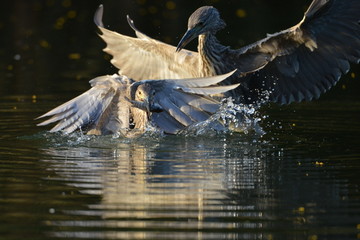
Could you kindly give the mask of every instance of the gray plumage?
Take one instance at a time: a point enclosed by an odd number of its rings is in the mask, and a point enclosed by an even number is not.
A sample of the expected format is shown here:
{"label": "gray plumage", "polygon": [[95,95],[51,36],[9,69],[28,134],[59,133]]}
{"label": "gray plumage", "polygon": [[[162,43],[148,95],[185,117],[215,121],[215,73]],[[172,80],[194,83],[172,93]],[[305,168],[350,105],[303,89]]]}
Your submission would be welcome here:
{"label": "gray plumage", "polygon": [[[101,21],[103,10],[101,5],[95,16],[95,21],[102,33],[101,36],[108,46],[103,50],[113,56],[112,63],[118,68],[120,73],[128,76],[136,80],[142,80],[150,77],[156,79],[196,77],[203,76],[211,76],[228,72],[234,69],[238,69],[238,73],[221,83],[226,84],[241,83],[240,87],[232,91],[226,92],[224,96],[233,96],[238,102],[247,103],[261,102],[267,100],[284,104],[296,101],[311,100],[318,97],[337,83],[341,76],[349,70],[350,62],[358,63],[360,59],[360,0],[314,0],[306,12],[303,19],[296,25],[283,31],[273,34],[269,34],[266,38],[236,50],[231,49],[219,43],[215,36],[216,32],[225,27],[225,23],[221,18],[217,9],[207,6],[199,8],[189,18],[187,31],[176,48],[151,38],[136,29],[132,21],[128,18],[129,24],[135,31],[137,38],[128,37],[105,29]],[[184,50],[185,44],[198,37],[198,52]],[[145,62],[145,67],[140,67]]]}
{"label": "gray plumage", "polygon": [[38,124],[38,126],[48,125],[49,123],[59,122],[49,131],[54,132],[61,131],[67,134],[79,129],[91,134],[99,135],[119,133],[126,137],[135,135],[132,133],[144,133],[149,122],[163,132],[171,134],[175,134],[192,124],[206,120],[219,109],[220,103],[207,95],[222,93],[236,88],[239,84],[224,86],[212,86],[217,84],[233,74],[234,71],[227,74],[212,77],[175,80],[144,80],[136,82],[126,77],[117,74],[98,77],[90,81],[91,89],[77,97],[59,106],[39,117],[39,118],[50,117],[49,119]]}

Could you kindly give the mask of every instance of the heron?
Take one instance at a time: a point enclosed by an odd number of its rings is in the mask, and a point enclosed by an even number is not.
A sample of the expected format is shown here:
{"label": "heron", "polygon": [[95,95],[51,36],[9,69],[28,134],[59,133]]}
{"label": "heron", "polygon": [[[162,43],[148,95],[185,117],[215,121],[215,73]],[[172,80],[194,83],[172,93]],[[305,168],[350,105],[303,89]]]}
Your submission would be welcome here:
{"label": "heron", "polygon": [[[51,117],[37,125],[42,126],[58,122],[49,132],[56,132],[61,131],[67,135],[79,129],[90,135],[96,135],[119,134],[125,137],[136,137],[146,132],[146,127],[150,124],[165,134],[176,134],[183,130],[187,127],[206,120],[219,110],[221,103],[207,95],[223,93],[239,86],[238,84],[220,86],[215,85],[234,74],[235,70],[226,74],[215,76],[199,78],[150,80],[135,81],[125,76],[116,74],[101,76],[90,81],[91,88],[82,94],[42,115],[37,118]],[[220,122],[214,121],[211,127],[217,130],[225,129]]]}
{"label": "heron", "polygon": [[[342,75],[348,72],[350,68],[350,63],[360,63],[360,0],[313,0],[300,22],[294,26],[273,34],[269,34],[263,39],[237,49],[233,49],[220,43],[216,37],[216,33],[225,27],[225,22],[221,19],[219,11],[211,6],[202,6],[189,17],[187,30],[176,47],[151,38],[138,30],[135,26],[133,21],[128,17],[128,23],[135,32],[137,37],[130,37],[112,31],[105,28],[102,22],[103,6],[99,7],[94,18],[96,24],[101,32],[101,37],[106,43],[104,51],[112,55],[111,63],[118,68],[120,74],[124,74],[136,80],[148,78],[158,79],[214,76],[237,69],[236,73],[219,84],[229,84],[240,83],[240,87],[224,93],[220,97],[233,97],[237,103],[254,104],[272,102],[283,104],[288,104],[292,102],[308,101],[318,98],[338,82]],[[198,52],[183,49],[189,42],[198,37]]]}

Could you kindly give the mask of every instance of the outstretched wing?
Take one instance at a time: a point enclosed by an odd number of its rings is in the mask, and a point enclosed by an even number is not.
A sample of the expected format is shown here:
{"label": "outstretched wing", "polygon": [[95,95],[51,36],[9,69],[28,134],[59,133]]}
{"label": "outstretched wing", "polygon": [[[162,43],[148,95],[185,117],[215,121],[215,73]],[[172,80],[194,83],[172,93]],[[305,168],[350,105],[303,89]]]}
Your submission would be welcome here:
{"label": "outstretched wing", "polygon": [[103,7],[101,4],[95,14],[94,21],[102,33],[100,37],[105,41],[107,45],[104,51],[113,56],[111,63],[119,69],[119,73],[135,80],[155,79],[186,78],[197,76],[198,66],[198,53],[190,51],[184,51],[179,54],[175,54],[176,48],[172,46],[153,39],[147,36],[136,29],[132,20],[128,17],[128,21],[130,25],[134,30],[138,38],[129,37],[109,30],[103,27],[102,19],[103,11]]}
{"label": "outstretched wing", "polygon": [[[212,98],[208,97],[208,95],[224,93],[225,92],[234,89],[240,85],[238,84],[223,86],[212,86],[222,81],[234,73],[234,71],[230,73],[218,76],[202,78],[198,78],[178,80],[153,80],[147,81],[155,91],[154,103],[161,107],[162,112],[152,114],[151,121],[155,123],[163,132],[174,134],[192,124],[206,120],[219,109],[220,103]],[[220,123],[213,125],[214,128],[221,127]]]}
{"label": "outstretched wing", "polygon": [[[350,69],[350,62],[358,63],[360,59],[360,0],[314,0],[306,12],[302,21],[292,28],[270,35],[266,38],[238,50],[229,50],[222,59],[230,66],[234,65],[241,72],[246,72],[260,68],[260,70],[246,77],[243,82],[248,95],[256,99],[257,93],[253,89],[259,89],[270,92],[270,100],[276,102],[285,104],[295,101],[309,100],[316,98],[336,84],[340,77]],[[230,82],[235,82],[239,80],[233,78]]]}
{"label": "outstretched wing", "polygon": [[[53,132],[62,131],[67,134],[79,129],[90,131],[94,134],[102,134],[110,132],[115,132],[119,129],[125,127],[126,122],[121,122],[121,118],[118,117],[119,111],[118,107],[122,96],[120,94],[127,85],[127,83],[122,81],[123,79],[117,75],[110,76],[104,76],[98,77],[90,81],[92,88],[86,92],[75,98],[59,106],[37,118],[52,117],[38,124],[38,126],[43,126],[51,123],[58,122],[50,131]],[[129,114],[121,117],[126,120],[129,119]],[[128,109],[123,107],[122,109]]]}

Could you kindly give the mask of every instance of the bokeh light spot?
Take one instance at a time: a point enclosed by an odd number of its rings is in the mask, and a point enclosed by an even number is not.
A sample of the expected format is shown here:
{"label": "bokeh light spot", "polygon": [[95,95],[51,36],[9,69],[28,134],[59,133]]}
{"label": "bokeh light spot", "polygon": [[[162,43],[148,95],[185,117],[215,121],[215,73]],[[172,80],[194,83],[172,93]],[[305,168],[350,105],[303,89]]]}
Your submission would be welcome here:
{"label": "bokeh light spot", "polygon": [[237,9],[236,12],[237,17],[241,18],[245,18],[247,15],[246,11],[243,9]]}
{"label": "bokeh light spot", "polygon": [[167,1],[166,4],[166,8],[170,10],[174,10],[176,7],[176,3],[172,1]]}

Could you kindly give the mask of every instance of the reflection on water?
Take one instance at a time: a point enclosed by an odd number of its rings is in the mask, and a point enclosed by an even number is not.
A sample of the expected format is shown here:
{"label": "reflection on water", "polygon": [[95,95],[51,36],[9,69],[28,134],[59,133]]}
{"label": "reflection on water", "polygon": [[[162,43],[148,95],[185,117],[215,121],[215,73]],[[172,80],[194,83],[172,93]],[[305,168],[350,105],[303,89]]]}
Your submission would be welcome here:
{"label": "reflection on water", "polygon": [[[43,161],[51,163],[48,170],[55,171],[61,180],[76,188],[83,194],[90,194],[101,195],[101,203],[89,205],[87,210],[75,210],[67,211],[68,215],[80,216],[84,215],[101,217],[102,220],[85,222],[82,219],[50,222],[49,225],[68,228],[81,227],[96,227],[107,229],[98,233],[99,237],[112,238],[125,238],[138,239],[149,238],[160,239],[168,237],[176,232],[178,238],[203,238],[207,231],[212,231],[208,235],[215,239],[219,239],[228,236],[239,236],[236,232],[240,229],[254,229],[263,228],[266,221],[257,203],[230,203],[237,200],[230,197],[235,190],[247,195],[258,195],[271,196],[265,179],[266,165],[263,160],[264,154],[261,149],[262,144],[253,139],[245,140],[241,144],[237,143],[237,154],[232,150],[234,146],[228,143],[227,136],[217,138],[220,142],[209,145],[207,139],[199,138],[167,137],[163,139],[143,139],[132,142],[120,142],[116,139],[104,138],[99,144],[99,139],[91,139],[86,142],[87,146],[44,149],[45,154],[52,157]],[[81,232],[61,231],[51,233],[58,237],[65,236],[70,237],[92,236],[91,233]],[[251,239],[259,234],[243,233],[244,237]],[[139,233],[133,229],[145,229]],[[230,233],[221,233],[225,228]]]}
{"label": "reflection on water", "polygon": [[[170,136],[162,138],[146,137],[134,140],[115,139],[110,137],[91,137],[75,134],[70,137],[58,135],[55,141],[53,136],[45,134],[51,144],[43,149],[48,172],[54,172],[56,176],[50,179],[77,189],[81,195],[92,195],[100,197],[98,202],[87,204],[81,208],[63,210],[63,216],[58,220],[45,221],[43,224],[52,229],[48,234],[54,237],[127,239],[167,239],[172,236],[181,239],[269,239],[286,236],[289,230],[292,236],[311,237],[311,231],[323,234],[328,231],[341,231],[346,234],[353,234],[356,229],[336,227],[331,230],[332,213],[344,200],[345,193],[341,191],[342,180],[333,179],[331,168],[323,167],[317,158],[306,158],[304,152],[285,153],[283,148],[259,138],[255,135],[233,135],[212,136],[212,142],[204,136],[196,137]],[[334,218],[341,218],[344,213],[340,211],[335,213]],[[326,218],[321,213],[327,213]]]}
{"label": "reflection on water", "polygon": [[49,107],[47,102],[34,102],[30,99],[19,100],[15,99],[4,99],[0,105],[6,114],[0,115],[1,142],[0,149],[0,201],[2,210],[0,231],[4,237],[38,239],[66,238],[75,239],[244,239],[354,239],[357,235],[360,221],[359,188],[360,184],[358,176],[360,156],[358,150],[358,102],[323,102],[286,107],[280,111],[275,109],[263,111],[270,116],[260,123],[267,134],[263,135],[252,133],[245,134],[235,133],[170,136],[146,136],[136,139],[124,139],[107,136],[88,136],[76,133],[67,136],[57,133],[52,134],[34,127],[29,121]]}

